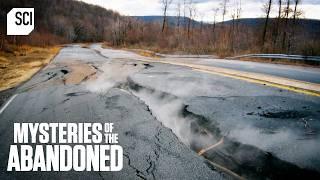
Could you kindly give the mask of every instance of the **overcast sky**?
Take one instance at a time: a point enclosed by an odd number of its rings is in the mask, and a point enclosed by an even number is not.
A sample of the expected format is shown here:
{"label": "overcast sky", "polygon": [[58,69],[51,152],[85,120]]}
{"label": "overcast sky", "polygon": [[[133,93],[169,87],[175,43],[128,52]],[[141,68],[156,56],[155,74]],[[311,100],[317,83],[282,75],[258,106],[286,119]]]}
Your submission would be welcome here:
{"label": "overcast sky", "polygon": [[[123,15],[137,16],[156,15],[161,15],[162,11],[161,5],[158,0],[80,0],[88,3],[98,5],[110,9],[117,11]],[[212,21],[213,12],[212,9],[220,7],[221,0],[193,0],[194,3],[197,10],[197,20]],[[262,8],[264,3],[268,2],[268,0],[242,0],[242,18],[263,17],[263,13]],[[301,0],[302,4],[300,5],[300,9],[304,11],[303,17],[307,18],[316,19],[320,19],[320,0]],[[232,5],[239,0],[229,0],[229,12],[226,16],[226,20],[231,18]],[[177,7],[175,3],[172,3],[169,11],[169,15],[177,15]],[[275,4],[273,8],[273,14],[276,14],[277,7]],[[218,21],[222,19],[219,12],[219,16],[217,17]],[[272,0],[277,4],[278,0]],[[173,0],[173,2],[178,2],[179,0]],[[184,0],[180,0],[182,2]]]}

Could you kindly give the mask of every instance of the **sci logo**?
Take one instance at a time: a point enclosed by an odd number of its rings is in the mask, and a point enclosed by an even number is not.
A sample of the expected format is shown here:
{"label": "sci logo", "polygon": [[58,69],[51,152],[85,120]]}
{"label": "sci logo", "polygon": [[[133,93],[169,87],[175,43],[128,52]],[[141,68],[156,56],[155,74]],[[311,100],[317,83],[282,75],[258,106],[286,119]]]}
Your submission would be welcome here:
{"label": "sci logo", "polygon": [[7,15],[7,35],[29,35],[34,29],[34,8],[13,8]]}

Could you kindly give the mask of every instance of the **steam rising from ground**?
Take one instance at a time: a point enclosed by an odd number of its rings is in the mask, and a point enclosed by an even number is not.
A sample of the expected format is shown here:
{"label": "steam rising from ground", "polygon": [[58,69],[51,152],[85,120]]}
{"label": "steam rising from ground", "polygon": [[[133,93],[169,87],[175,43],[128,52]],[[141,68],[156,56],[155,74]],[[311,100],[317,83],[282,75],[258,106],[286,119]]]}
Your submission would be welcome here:
{"label": "steam rising from ground", "polygon": [[[153,115],[167,127],[170,128],[183,143],[189,146],[195,142],[200,145],[210,145],[216,141],[211,135],[205,134],[196,133],[192,131],[191,123],[197,120],[187,116],[183,118],[182,112],[185,106],[181,100],[177,98],[168,97],[163,95],[163,93],[151,92],[143,89],[138,91],[132,91],[133,94],[138,97],[142,100],[148,105],[151,110]],[[129,76],[134,74],[141,70],[145,66],[138,64],[124,64],[119,62],[105,63],[100,69],[104,72],[99,75],[97,79],[86,83],[86,87],[89,91],[97,93],[105,93],[112,88],[117,87],[121,85],[126,83]],[[190,83],[185,83],[184,86],[180,83],[180,88],[174,88],[177,86],[165,86],[169,91],[171,90],[175,92],[175,94],[186,95],[185,93],[188,92],[188,93],[192,92],[194,88],[199,88],[196,83]]]}
{"label": "steam rising from ground", "polygon": [[[193,77],[189,75],[184,73],[178,74],[180,73],[172,73],[162,74],[155,72],[148,72],[150,73],[138,74],[137,74],[133,77],[135,81],[140,82],[144,84],[152,83],[152,87],[160,91],[165,92],[184,98],[188,98],[191,96],[197,96],[199,95],[204,96],[208,96],[212,90],[214,85],[210,84],[210,80],[205,76],[200,76],[196,78],[191,78]],[[193,72],[191,73],[195,73],[197,72]]]}
{"label": "steam rising from ground", "polygon": [[133,93],[138,97],[142,99],[149,107],[156,118],[162,122],[165,126],[170,128],[179,138],[183,143],[188,144],[189,144],[189,138],[191,135],[191,122],[186,122],[183,118],[179,116],[177,111],[179,111],[183,108],[183,104],[180,100],[176,99],[166,98],[160,98],[161,94],[159,93],[154,93],[152,94],[145,90],[140,90],[140,91]]}
{"label": "steam rising from ground", "polygon": [[99,69],[103,71],[102,75],[101,73],[96,80],[92,81],[86,83],[86,87],[90,92],[104,93],[110,90],[111,88],[116,87],[126,82],[129,75],[133,74],[137,72],[142,69],[142,66],[137,64],[127,64],[119,62],[117,63],[111,62],[113,63],[107,63],[105,64]]}
{"label": "steam rising from ground", "polygon": [[185,106],[181,100],[173,97],[167,96],[160,92],[151,92],[147,90],[142,89],[133,93],[142,100],[148,105],[151,110],[153,115],[165,126],[171,129],[182,142],[188,146],[191,146],[195,144],[202,146],[200,147],[211,145],[217,141],[211,135],[204,133],[200,133],[194,130],[193,126],[192,128],[193,123],[196,124],[197,119],[189,116],[185,116],[181,113],[185,108]]}
{"label": "steam rising from ground", "polygon": [[[292,162],[301,164],[307,167],[312,168],[314,163],[320,163],[320,162],[315,162],[320,155],[320,142],[316,141],[313,138],[309,139],[303,139],[308,138],[293,132],[288,129],[280,129],[276,132],[269,134],[262,132],[261,133],[261,129],[247,125],[242,125],[242,127],[239,126],[230,132],[229,137],[235,139],[240,142],[244,144],[249,144],[260,148],[267,152],[272,152],[276,151],[279,158]],[[292,141],[293,139],[299,140],[301,141]],[[316,169],[320,170],[319,168]]]}

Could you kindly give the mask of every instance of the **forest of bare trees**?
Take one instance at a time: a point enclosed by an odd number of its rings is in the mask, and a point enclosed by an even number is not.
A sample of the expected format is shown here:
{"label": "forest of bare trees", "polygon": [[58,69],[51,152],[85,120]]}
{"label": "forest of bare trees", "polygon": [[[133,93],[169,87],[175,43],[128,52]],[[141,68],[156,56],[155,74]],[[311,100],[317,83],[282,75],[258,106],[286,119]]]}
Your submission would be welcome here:
{"label": "forest of bare trees", "polygon": [[24,44],[23,43],[34,45],[47,45],[68,43],[77,42],[95,42],[104,41],[107,36],[109,35],[112,28],[111,26],[115,19],[117,19],[121,16],[116,12],[105,9],[101,7],[87,4],[79,1],[67,0],[12,0],[8,1],[0,1],[0,34],[6,34],[6,14],[14,7],[35,7],[35,31],[29,36],[2,36],[0,41],[5,41],[8,43]]}
{"label": "forest of bare trees", "polygon": [[[317,35],[317,32],[310,33],[310,27],[306,30],[305,24],[309,20],[303,20],[303,12],[300,7],[302,0],[265,0],[265,3],[261,5],[261,14],[264,18],[260,18],[258,23],[253,26],[250,26],[242,22],[241,16],[242,12],[242,0],[235,0],[231,2],[228,0],[219,0],[219,6],[212,8],[212,23],[195,23],[194,19],[198,18],[202,15],[196,8],[196,3],[191,0],[161,0],[163,14],[163,18],[162,22],[145,22],[131,18],[122,19],[122,26],[112,26],[123,29],[114,31],[122,31],[116,39],[121,38],[121,44],[117,43],[112,45],[140,48],[145,48],[162,52],[185,52],[203,54],[211,53],[223,56],[228,56],[246,53],[277,53],[292,54],[319,55],[320,51],[320,39]],[[168,23],[168,9],[170,8],[176,11],[174,15],[175,25]],[[276,17],[271,17],[271,10],[278,12]],[[217,23],[218,15],[222,22]],[[223,21],[228,17],[229,21]]]}
{"label": "forest of bare trees", "polygon": [[[5,27],[4,16],[11,7],[24,6],[31,6],[42,11],[37,11],[36,22],[36,31],[29,37],[2,37],[1,42],[14,43],[26,43],[42,45],[81,42],[99,42],[103,41],[112,46],[148,49],[161,52],[166,52],[206,54],[216,54],[222,56],[229,56],[248,53],[280,53],[289,54],[320,55],[319,21],[317,28],[310,28],[310,20],[304,20],[301,5],[304,0],[266,0],[261,6],[261,18],[252,19],[255,23],[249,25],[242,17],[244,0],[217,0],[217,5],[211,8],[211,22],[203,22],[204,14],[197,9],[196,1],[190,0],[158,0],[162,8],[162,21],[147,22],[134,17],[122,16],[115,12],[81,2],[70,0],[13,0],[5,2],[1,1],[0,7],[6,7],[0,10],[1,27]],[[276,15],[271,15],[271,12],[276,12]],[[1,28],[1,33],[6,31]]]}

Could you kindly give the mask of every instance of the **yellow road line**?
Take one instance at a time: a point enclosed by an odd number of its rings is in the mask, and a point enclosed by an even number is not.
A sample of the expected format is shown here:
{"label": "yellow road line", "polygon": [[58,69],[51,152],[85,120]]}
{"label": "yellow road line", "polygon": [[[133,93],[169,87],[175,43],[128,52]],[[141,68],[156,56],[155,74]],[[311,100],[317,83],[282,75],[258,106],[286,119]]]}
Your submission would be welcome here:
{"label": "yellow road line", "polygon": [[244,178],[232,171],[220,165],[209,160],[207,160],[209,163],[219,170],[224,172],[235,178],[236,179],[243,180],[246,178]]}
{"label": "yellow road line", "polygon": [[291,91],[298,93],[305,94],[307,95],[320,97],[320,92],[310,90],[306,89],[298,88],[285,85],[274,83],[262,80],[245,77],[237,76],[221,73],[214,72],[205,70],[197,69],[193,68],[193,70],[206,73],[218,75],[228,77],[245,81],[258,84],[264,85],[277,88],[286,90]]}
{"label": "yellow road line", "polygon": [[224,138],[221,138],[221,139],[218,143],[214,144],[213,145],[208,147],[208,148],[203,149],[198,152],[198,155],[202,155],[206,152],[212,149],[213,149],[218,146],[222,144],[223,144],[224,140]]}
{"label": "yellow road line", "polygon": [[212,74],[228,77],[236,79],[242,80],[253,83],[260,84],[268,86],[282,89],[308,95],[320,97],[320,84],[318,84],[307,82],[295,80],[279,77],[269,75],[239,71],[225,68],[220,68],[212,66],[207,66],[194,64],[190,64],[177,62],[171,62],[162,60],[142,59],[136,59],[136,60],[153,63],[159,63],[175,65],[187,67],[191,68],[196,71]]}

